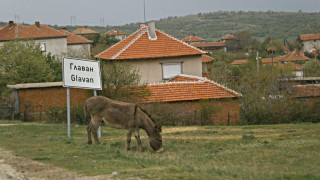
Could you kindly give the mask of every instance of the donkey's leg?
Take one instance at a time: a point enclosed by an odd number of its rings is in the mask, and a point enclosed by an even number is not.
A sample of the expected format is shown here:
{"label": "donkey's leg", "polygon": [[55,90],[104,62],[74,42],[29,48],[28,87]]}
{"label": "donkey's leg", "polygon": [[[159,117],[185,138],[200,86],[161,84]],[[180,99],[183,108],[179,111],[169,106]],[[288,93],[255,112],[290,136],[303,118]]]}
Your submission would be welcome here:
{"label": "donkey's leg", "polygon": [[138,149],[141,153],[143,149],[142,150],[142,145],[139,133],[139,130],[135,130],[137,131],[134,131],[135,138],[137,142],[138,146]]}
{"label": "donkey's leg", "polygon": [[93,126],[92,133],[94,138],[95,144],[99,145],[100,143],[98,139],[98,133],[97,135],[99,124],[99,122],[95,122]]}
{"label": "donkey's leg", "polygon": [[95,143],[95,144],[99,145],[100,143],[98,139],[98,134],[97,136],[98,128],[100,125],[100,121],[98,121],[102,118],[98,117],[94,116],[96,117],[92,117],[92,121],[91,119],[92,125],[92,133]]}
{"label": "donkey's leg", "polygon": [[130,150],[130,146],[131,140],[132,130],[128,130],[127,135],[127,141],[126,150],[129,151]]}
{"label": "donkey's leg", "polygon": [[91,121],[90,121],[87,127],[87,132],[88,140],[88,144],[92,144],[92,140],[91,135],[93,127],[93,125]]}

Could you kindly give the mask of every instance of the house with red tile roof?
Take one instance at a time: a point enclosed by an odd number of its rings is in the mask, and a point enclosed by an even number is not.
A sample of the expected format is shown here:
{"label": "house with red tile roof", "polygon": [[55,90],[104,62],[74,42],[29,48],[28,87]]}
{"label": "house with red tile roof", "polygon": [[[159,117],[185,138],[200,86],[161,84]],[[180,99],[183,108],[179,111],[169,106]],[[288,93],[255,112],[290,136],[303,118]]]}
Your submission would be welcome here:
{"label": "house with red tile roof", "polygon": [[227,42],[228,40],[232,40],[236,39],[236,36],[232,34],[228,34],[224,36],[218,41],[221,42]]}
{"label": "house with red tile roof", "polygon": [[204,52],[167,34],[155,28],[155,21],[150,21],[146,27],[146,25],[142,26],[139,30],[133,33],[123,40],[102,52],[95,57],[106,62],[115,61],[123,62],[124,61],[131,63],[135,68],[139,70],[141,77],[141,83],[156,83],[166,81],[172,77],[182,73],[197,76],[202,76],[202,55]]}
{"label": "house with red tile roof", "polygon": [[62,28],[60,31],[67,35],[67,42],[68,54],[72,53],[73,54],[81,54],[81,57],[90,57],[91,55],[91,50],[93,42],[93,41],[86,39],[85,37],[79,36],[73,33],[66,30],[66,28]]}
{"label": "house with red tile roof", "polygon": [[117,39],[122,40],[126,38],[126,33],[125,32],[113,29],[114,30],[111,30],[104,34],[106,34],[112,36],[113,36]]}
{"label": "house with red tile roof", "polygon": [[303,34],[299,36],[299,40],[300,40],[302,46],[302,50],[305,51],[309,52],[314,49],[320,50],[320,34]]}
{"label": "house with red tile roof", "polygon": [[147,87],[150,91],[151,95],[144,97],[143,102],[167,102],[188,101],[206,99],[213,99],[236,98],[240,98],[241,94],[226,87],[208,79],[204,77],[194,76],[181,74],[174,77],[167,82],[157,83],[152,83],[147,85]]}
{"label": "house with red tile roof", "polygon": [[35,41],[35,42],[40,44],[40,47],[43,52],[48,53],[54,54],[59,56],[65,53],[67,53],[67,35],[64,33],[58,30],[56,30],[46,25],[41,24],[37,22],[36,21],[34,25],[24,25],[16,23],[12,22],[14,21],[9,21],[8,25],[4,27],[0,30],[0,46],[2,46],[5,42],[17,39],[30,39]]}
{"label": "house with red tile roof", "polygon": [[168,82],[148,84],[145,88],[150,92],[150,96],[143,97],[142,101],[145,103],[168,103],[176,109],[180,109],[184,112],[188,110],[190,107],[201,113],[201,108],[198,107],[201,105],[201,100],[210,100],[210,107],[219,107],[219,111],[215,115],[213,119],[209,118],[216,124],[227,125],[228,123],[228,117],[231,124],[236,124],[240,118],[240,113],[239,98],[243,95],[226,87],[220,84],[203,77],[181,74],[171,78]]}
{"label": "house with red tile roof", "polygon": [[189,36],[188,36],[181,40],[184,42],[189,43],[187,44],[196,43],[202,42],[205,40],[197,36],[193,35]]}
{"label": "house with red tile roof", "polygon": [[98,34],[100,33],[96,31],[91,29],[86,26],[81,26],[83,27],[80,27],[76,29],[73,31],[71,32],[77,35],[83,36],[92,35]]}
{"label": "house with red tile roof", "polygon": [[[302,51],[296,50],[285,55],[276,57],[268,58],[263,58],[261,61],[261,63],[265,65],[267,64],[276,65],[280,67],[278,68],[287,68],[289,65],[296,77],[303,77],[303,73],[302,66],[296,63],[299,62],[303,62],[308,61],[311,59],[307,57],[306,57]],[[285,64],[288,66],[283,66]]]}
{"label": "house with red tile roof", "polygon": [[292,52],[291,52],[285,55],[271,58],[264,58],[261,60],[262,64],[284,64],[289,62],[293,62],[295,63],[299,61],[308,61],[311,59],[307,57],[306,57],[302,51],[297,50]]}

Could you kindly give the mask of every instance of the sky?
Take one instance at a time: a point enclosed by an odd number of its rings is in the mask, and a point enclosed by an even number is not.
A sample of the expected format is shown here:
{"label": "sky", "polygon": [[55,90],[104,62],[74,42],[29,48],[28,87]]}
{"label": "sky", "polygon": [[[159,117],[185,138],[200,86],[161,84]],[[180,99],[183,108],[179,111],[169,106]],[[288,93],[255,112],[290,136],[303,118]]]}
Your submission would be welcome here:
{"label": "sky", "polygon": [[21,23],[28,23],[32,24],[38,20],[41,24],[60,25],[87,25],[92,26],[96,25],[101,26],[109,25],[113,26],[118,25],[122,25],[130,23],[144,22],[144,1],[145,3],[145,16],[147,21],[152,20],[158,20],[170,16],[181,16],[201,13],[223,11],[274,11],[297,12],[300,10],[303,12],[320,12],[320,0],[0,0],[0,21],[5,22],[12,20]]}

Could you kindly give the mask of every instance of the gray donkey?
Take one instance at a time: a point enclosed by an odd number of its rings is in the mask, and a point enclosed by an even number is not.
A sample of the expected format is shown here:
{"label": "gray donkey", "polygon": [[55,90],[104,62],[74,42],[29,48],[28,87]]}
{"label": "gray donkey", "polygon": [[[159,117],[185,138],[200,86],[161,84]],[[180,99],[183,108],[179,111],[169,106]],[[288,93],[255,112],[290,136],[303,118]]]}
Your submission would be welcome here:
{"label": "gray donkey", "polygon": [[126,149],[130,151],[131,136],[133,132],[138,145],[138,150],[142,152],[141,138],[140,140],[139,130],[141,129],[145,130],[149,137],[149,142],[154,151],[159,152],[163,151],[162,145],[161,126],[156,123],[147,113],[134,104],[130,103],[122,102],[114,100],[101,96],[95,96],[87,99],[84,106],[84,111],[86,122],[91,118],[90,122],[87,127],[88,143],[92,145],[91,132],[93,136],[96,144],[100,144],[98,138],[97,134],[97,130],[102,120],[109,126],[114,128],[127,129],[127,144]]}

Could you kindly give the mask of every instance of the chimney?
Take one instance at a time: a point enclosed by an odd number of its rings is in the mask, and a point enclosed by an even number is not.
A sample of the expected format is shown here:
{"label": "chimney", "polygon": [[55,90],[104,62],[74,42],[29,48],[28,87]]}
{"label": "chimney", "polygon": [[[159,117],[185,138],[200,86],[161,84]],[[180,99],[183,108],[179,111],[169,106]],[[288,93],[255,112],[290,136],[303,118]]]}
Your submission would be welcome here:
{"label": "chimney", "polygon": [[140,22],[139,25],[139,27],[140,29],[146,26],[144,23]]}
{"label": "chimney", "polygon": [[155,22],[156,21],[152,20],[148,22],[148,35],[150,40],[157,40],[157,36],[155,30],[156,30],[155,27]]}
{"label": "chimney", "polygon": [[14,21],[9,21],[8,26],[9,24],[9,28],[10,27],[14,26]]}
{"label": "chimney", "polygon": [[36,21],[35,24],[36,27],[40,28],[40,22],[38,21]]}

